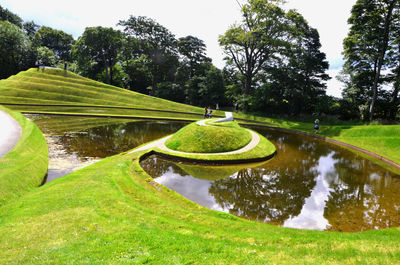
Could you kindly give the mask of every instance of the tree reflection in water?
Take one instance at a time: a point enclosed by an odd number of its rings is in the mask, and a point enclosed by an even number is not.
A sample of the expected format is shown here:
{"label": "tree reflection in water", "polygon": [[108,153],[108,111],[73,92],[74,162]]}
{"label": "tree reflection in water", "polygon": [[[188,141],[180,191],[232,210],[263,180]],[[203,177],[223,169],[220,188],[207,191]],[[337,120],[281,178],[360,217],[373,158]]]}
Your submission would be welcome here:
{"label": "tree reflection in water", "polygon": [[[400,225],[400,177],[351,152],[314,139],[280,132],[258,130],[276,145],[278,153],[276,157],[261,166],[243,168],[226,178],[212,180],[212,176],[204,178],[205,174],[212,174],[212,168],[207,168],[205,172],[199,172],[200,168],[190,169],[189,165],[183,166],[154,157],[142,162],[144,169],[160,183],[174,190],[188,198],[211,209],[217,209],[250,219],[280,225],[301,228],[341,231],[360,231],[371,229],[383,228]],[[195,179],[196,175],[200,175],[202,179]]]}

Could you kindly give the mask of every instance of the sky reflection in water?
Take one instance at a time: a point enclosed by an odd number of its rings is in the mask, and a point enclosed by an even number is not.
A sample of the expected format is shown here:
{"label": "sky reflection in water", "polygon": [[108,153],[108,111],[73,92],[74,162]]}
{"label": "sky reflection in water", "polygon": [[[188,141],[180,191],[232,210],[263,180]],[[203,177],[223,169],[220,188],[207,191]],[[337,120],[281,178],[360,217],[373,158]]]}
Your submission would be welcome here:
{"label": "sky reflection in water", "polygon": [[[222,177],[214,180],[212,176],[215,168],[194,166],[162,160],[156,157],[152,157],[142,162],[142,167],[159,183],[171,188],[192,201],[211,209],[227,212],[250,219],[287,227],[321,230],[347,231],[351,232],[390,227],[400,225],[400,177],[349,151],[311,138],[290,134],[259,129],[258,131],[262,133],[275,144],[278,150],[278,155],[273,159],[262,165],[245,165],[234,173],[229,173],[229,167],[225,167],[229,176],[224,178],[220,168],[218,174]],[[207,174],[211,175],[207,181]]]}
{"label": "sky reflection in water", "polygon": [[[153,157],[142,162],[143,168],[160,183],[176,191],[191,200],[211,209],[227,212],[253,220],[289,227],[341,231],[358,231],[400,226],[400,177],[347,150],[307,137],[264,129],[256,129],[274,143],[278,151],[277,156],[265,164],[217,167],[196,166],[169,162]],[[50,160],[48,181],[62,176],[105,157],[126,151],[139,145],[175,132],[186,124],[181,123],[142,121],[128,122],[111,119],[63,117],[36,115],[29,115],[45,134],[49,147]]]}

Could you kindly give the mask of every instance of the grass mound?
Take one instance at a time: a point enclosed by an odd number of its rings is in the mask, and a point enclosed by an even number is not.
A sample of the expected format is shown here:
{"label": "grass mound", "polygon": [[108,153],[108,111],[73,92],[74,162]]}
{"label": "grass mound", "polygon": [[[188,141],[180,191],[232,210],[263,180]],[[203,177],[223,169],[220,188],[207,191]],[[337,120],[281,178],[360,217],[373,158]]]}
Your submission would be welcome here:
{"label": "grass mound", "polygon": [[153,109],[173,111],[182,111],[200,113],[204,111],[200,108],[149,96],[88,79],[73,73],[59,69],[39,69],[33,68],[0,81],[0,103],[7,104],[49,104],[72,105],[87,105],[131,107],[147,109]]}
{"label": "grass mound", "polygon": [[195,123],[191,123],[178,131],[171,138],[167,140],[166,145],[170,149],[178,151],[194,153],[215,153],[226,152],[236,150],[248,144],[251,140],[251,134],[246,129],[242,128],[235,122],[225,122],[217,126],[212,125],[208,126],[201,126]]}
{"label": "grass mound", "polygon": [[10,114],[22,127],[22,134],[18,142],[13,149],[0,159],[0,206],[5,204],[35,188],[41,184],[47,172],[48,164],[48,152],[46,140],[37,126],[32,122],[27,120],[19,113],[13,112],[5,108],[0,106],[0,109]]}

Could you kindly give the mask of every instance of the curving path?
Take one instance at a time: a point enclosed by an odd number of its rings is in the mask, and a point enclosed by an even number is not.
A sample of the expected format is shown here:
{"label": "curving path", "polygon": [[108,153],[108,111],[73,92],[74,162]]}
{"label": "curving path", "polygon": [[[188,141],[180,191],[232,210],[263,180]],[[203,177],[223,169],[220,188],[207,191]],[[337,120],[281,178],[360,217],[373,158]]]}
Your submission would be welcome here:
{"label": "curving path", "polygon": [[17,143],[20,138],[22,133],[22,129],[19,123],[8,114],[0,109],[0,158],[1,158],[11,150]]}
{"label": "curving path", "polygon": [[[166,140],[167,140],[173,135],[170,135],[133,150],[130,153],[147,150],[153,148],[160,148],[161,150],[169,152],[178,154],[193,155],[204,155],[209,156],[218,155],[222,155],[237,154],[246,152],[252,149],[257,146],[260,140],[260,138],[258,134],[248,129],[246,129],[252,136],[252,138],[250,142],[245,146],[239,149],[233,151],[216,153],[197,153],[183,152],[170,149],[165,145]],[[210,126],[212,125],[208,125],[204,122],[210,121],[206,119],[197,122],[195,123],[201,126]]]}

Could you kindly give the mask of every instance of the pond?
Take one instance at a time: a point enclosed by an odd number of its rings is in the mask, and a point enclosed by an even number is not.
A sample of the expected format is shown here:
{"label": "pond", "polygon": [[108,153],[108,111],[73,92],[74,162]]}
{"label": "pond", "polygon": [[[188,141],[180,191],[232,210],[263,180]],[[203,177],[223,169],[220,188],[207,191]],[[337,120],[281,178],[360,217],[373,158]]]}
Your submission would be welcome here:
{"label": "pond", "polygon": [[[277,156],[265,163],[234,166],[206,166],[185,164],[165,160],[152,156],[141,162],[141,166],[159,183],[172,189],[189,199],[208,208],[233,214],[240,217],[281,226],[308,229],[354,232],[400,226],[400,176],[375,164],[371,161],[343,148],[309,137],[262,128],[254,128],[277,146]],[[183,127],[185,123],[145,121],[133,121],[92,118],[55,117],[32,115],[28,117],[35,121],[45,134],[49,144],[50,160],[48,181],[66,174],[102,158],[129,150],[139,145],[172,133]]]}

